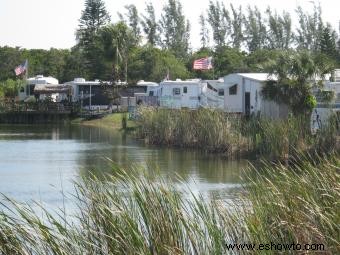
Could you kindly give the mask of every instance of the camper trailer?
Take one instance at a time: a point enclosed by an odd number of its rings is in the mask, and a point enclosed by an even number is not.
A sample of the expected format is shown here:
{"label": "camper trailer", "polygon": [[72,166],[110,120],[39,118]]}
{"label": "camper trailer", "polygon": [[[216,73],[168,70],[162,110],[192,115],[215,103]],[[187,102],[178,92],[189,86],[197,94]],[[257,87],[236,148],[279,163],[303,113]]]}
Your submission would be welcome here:
{"label": "camper trailer", "polygon": [[181,108],[185,108],[196,109],[201,106],[201,99],[203,87],[206,86],[206,83],[202,83],[200,79],[196,79],[186,80],[177,79],[174,81],[166,80],[160,83],[160,89],[161,93],[160,104],[161,107],[170,108],[174,108],[178,109]]}
{"label": "camper trailer", "polygon": [[237,113],[247,115],[256,114],[260,114],[264,116],[276,119],[277,118],[282,118],[288,115],[288,109],[286,105],[278,104],[272,101],[265,100],[262,96],[261,93],[264,82],[270,79],[275,79],[277,77],[271,76],[267,73],[233,73],[235,74],[230,74],[224,77],[224,84],[225,88],[224,97],[224,108],[226,112]]}
{"label": "camper trailer", "polygon": [[27,79],[27,83],[25,87],[20,88],[20,90],[18,94],[19,100],[22,101],[26,99],[35,95],[34,92],[35,86],[44,84],[45,85],[58,85],[59,83],[59,81],[55,78],[50,76],[46,77],[45,77],[42,75],[38,75],[34,77],[32,77]]}

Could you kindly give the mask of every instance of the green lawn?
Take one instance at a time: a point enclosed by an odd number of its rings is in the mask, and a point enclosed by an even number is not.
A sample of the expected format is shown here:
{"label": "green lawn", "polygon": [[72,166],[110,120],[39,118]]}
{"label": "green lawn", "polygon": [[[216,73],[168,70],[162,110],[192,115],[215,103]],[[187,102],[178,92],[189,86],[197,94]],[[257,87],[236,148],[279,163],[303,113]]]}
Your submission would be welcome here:
{"label": "green lawn", "polygon": [[[71,124],[78,124],[88,126],[93,126],[105,128],[115,130],[122,130],[122,119],[125,113],[114,113],[106,115],[102,118],[90,120],[85,120],[81,118],[74,119]],[[136,126],[135,122],[131,120],[127,120],[127,129],[130,130],[135,128]]]}

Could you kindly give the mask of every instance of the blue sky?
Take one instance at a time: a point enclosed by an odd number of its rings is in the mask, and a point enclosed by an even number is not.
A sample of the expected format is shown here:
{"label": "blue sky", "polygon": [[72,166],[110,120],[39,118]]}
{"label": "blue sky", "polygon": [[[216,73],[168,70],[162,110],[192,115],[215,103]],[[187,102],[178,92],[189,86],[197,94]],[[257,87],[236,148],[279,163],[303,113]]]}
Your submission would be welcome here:
{"label": "blue sky", "polygon": [[[75,43],[75,31],[77,27],[81,12],[84,7],[84,0],[0,0],[0,46],[18,46],[26,48],[42,48],[47,49],[51,47],[58,48],[71,48]],[[280,12],[285,10],[295,15],[294,11],[297,5],[301,5],[306,11],[311,11],[313,5],[310,0],[231,0],[223,2],[227,5],[231,3],[237,6],[241,4],[244,8],[248,5],[256,5],[263,10],[269,5]],[[210,0],[181,0],[184,12],[191,24],[191,41],[194,49],[199,45],[199,31],[198,18],[201,13],[206,11]],[[338,31],[340,16],[340,0],[320,0],[324,20],[330,22],[333,26]],[[135,4],[140,12],[145,9],[145,0],[104,0],[107,8],[112,17],[112,21],[118,21],[117,12],[125,12],[124,6],[128,4]],[[150,0],[154,5],[157,13],[159,15],[166,0]]]}

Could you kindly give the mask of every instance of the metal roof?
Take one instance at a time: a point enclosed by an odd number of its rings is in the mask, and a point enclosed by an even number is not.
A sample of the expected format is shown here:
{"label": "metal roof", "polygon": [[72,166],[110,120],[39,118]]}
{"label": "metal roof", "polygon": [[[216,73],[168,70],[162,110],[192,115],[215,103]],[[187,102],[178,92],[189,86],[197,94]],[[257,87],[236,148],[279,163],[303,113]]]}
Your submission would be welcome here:
{"label": "metal roof", "polygon": [[258,81],[276,80],[277,80],[277,77],[268,73],[237,73],[237,75],[242,76],[242,77]]}
{"label": "metal roof", "polygon": [[154,87],[159,86],[159,84],[155,82],[152,82],[141,80],[137,82],[137,86],[148,86],[152,87],[150,86]]}

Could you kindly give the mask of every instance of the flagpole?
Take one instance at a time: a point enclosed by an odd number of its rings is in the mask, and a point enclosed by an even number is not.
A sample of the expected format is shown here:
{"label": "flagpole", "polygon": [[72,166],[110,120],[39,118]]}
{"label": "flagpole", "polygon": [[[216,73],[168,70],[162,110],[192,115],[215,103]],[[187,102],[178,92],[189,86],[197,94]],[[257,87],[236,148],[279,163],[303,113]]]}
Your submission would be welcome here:
{"label": "flagpole", "polygon": [[27,81],[28,79],[28,61],[26,58],[26,64],[25,77],[24,75],[26,87],[28,87],[28,94],[30,97],[30,84],[29,86]]}
{"label": "flagpole", "polygon": [[26,58],[27,64],[25,76],[26,76],[26,82],[28,78],[28,60]]}

